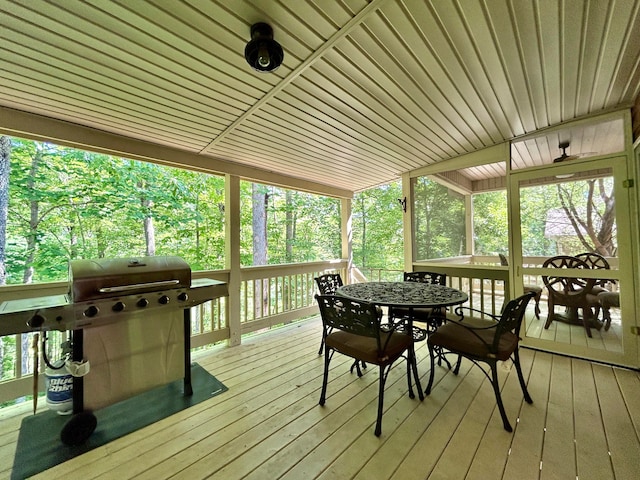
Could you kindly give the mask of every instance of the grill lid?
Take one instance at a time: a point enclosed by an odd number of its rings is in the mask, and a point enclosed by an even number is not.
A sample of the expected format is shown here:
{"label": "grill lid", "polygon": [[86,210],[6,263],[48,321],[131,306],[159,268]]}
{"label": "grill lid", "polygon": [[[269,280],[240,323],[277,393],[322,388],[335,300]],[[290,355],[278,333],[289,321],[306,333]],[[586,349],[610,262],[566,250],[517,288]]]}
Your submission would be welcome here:
{"label": "grill lid", "polygon": [[189,288],[191,284],[191,270],[189,266],[182,258],[174,256],[151,256],[135,258],[84,259],[69,261],[70,302],[80,302],[113,297],[126,293],[141,293],[176,288]]}

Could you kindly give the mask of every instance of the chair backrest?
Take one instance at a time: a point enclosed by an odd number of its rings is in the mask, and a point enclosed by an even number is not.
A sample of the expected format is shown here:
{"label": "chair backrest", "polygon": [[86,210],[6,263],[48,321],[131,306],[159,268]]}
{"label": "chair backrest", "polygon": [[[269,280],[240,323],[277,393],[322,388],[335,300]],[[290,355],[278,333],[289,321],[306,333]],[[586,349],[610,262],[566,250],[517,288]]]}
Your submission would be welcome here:
{"label": "chair backrest", "polygon": [[410,281],[424,283],[446,285],[446,274],[442,273],[429,272],[425,271],[416,271],[414,272],[404,272],[404,281]]}
{"label": "chair backrest", "polygon": [[325,274],[314,278],[317,284],[319,291],[321,295],[334,295],[336,291],[339,287],[343,286],[343,282],[339,273],[333,274]]}
{"label": "chair backrest", "polygon": [[[610,269],[610,265],[606,258],[599,254],[595,252],[586,252],[576,255],[575,257],[584,261],[588,264],[590,268],[595,269]],[[598,279],[595,284],[596,285],[604,287],[607,283],[615,281],[605,279]]]}
{"label": "chair backrest", "polygon": [[378,312],[375,305],[367,302],[360,302],[333,295],[316,295],[316,299],[319,307],[324,328],[336,329],[357,335],[376,338],[378,343],[378,349],[381,353],[386,345],[382,345],[380,339],[380,330],[381,316]]}
{"label": "chair backrest", "polygon": [[506,304],[497,325],[496,333],[493,345],[495,352],[497,350],[500,338],[505,332],[514,332],[518,337],[526,309],[530,300],[535,296],[535,292],[527,292],[521,296],[511,300]]}
{"label": "chair backrest", "polygon": [[500,253],[498,255],[499,257],[501,266],[509,266],[509,263],[507,258],[504,254]]}
{"label": "chair backrest", "polygon": [[610,266],[606,258],[599,254],[594,252],[586,252],[574,256],[588,264],[590,268],[595,269],[610,269]]}
{"label": "chair backrest", "polygon": [[[597,280],[593,278],[585,278],[587,279],[566,277],[560,271],[555,275],[543,275],[542,279],[549,292],[560,304],[567,305],[566,301],[572,304],[582,301],[582,297],[591,291]],[[543,263],[543,268],[555,268],[559,270],[572,269],[590,269],[589,265],[584,261],[574,256],[561,255],[549,258]]]}

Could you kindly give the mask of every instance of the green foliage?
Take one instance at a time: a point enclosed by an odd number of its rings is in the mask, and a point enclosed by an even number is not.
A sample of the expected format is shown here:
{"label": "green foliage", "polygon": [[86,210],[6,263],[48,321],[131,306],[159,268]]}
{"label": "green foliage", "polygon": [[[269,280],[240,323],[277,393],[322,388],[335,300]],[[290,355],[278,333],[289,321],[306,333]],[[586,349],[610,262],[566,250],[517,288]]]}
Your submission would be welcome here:
{"label": "green foliage", "polygon": [[[336,199],[264,185],[259,185],[259,192],[267,196],[267,230],[268,264],[296,263],[341,258],[340,202]],[[242,265],[252,265],[251,245],[252,233],[251,185],[249,182],[241,182],[241,211],[242,221],[241,244],[247,246],[241,254]],[[291,237],[287,237],[287,223],[290,228]]]}
{"label": "green foliage", "polygon": [[145,255],[146,245],[143,230],[143,220],[150,217],[154,223],[156,255],[181,255],[196,270],[222,268],[224,251],[224,178],[218,177],[35,142],[13,139],[11,163],[9,215],[7,233],[7,283],[22,283],[25,269],[30,266],[34,269],[33,282],[66,280],[68,259]]}
{"label": "green foliage", "polygon": [[418,177],[414,189],[414,207],[415,241],[418,260],[422,260],[458,256],[466,253],[465,226],[465,208],[464,197],[442,185],[425,177]]}
{"label": "green foliage", "polygon": [[474,255],[496,255],[500,253],[508,254],[508,230],[507,201],[506,190],[473,195],[472,200],[473,204],[474,232]]}
{"label": "green foliage", "polygon": [[354,262],[359,268],[378,268],[394,270],[402,270],[404,265],[403,254],[403,228],[402,209],[398,202],[402,195],[401,183],[397,181],[382,186],[357,193],[354,197],[352,204],[352,224],[353,232],[352,243]]}
{"label": "green foliage", "polygon": [[16,370],[15,360],[16,358],[16,336],[7,336],[5,337],[0,337],[0,359],[1,363],[0,376],[0,381],[15,378]]}
{"label": "green foliage", "polygon": [[523,256],[552,256],[558,253],[555,245],[551,238],[545,237],[545,229],[547,221],[547,215],[549,211],[558,208],[560,205],[555,192],[555,186],[537,186],[521,189],[520,194],[521,200],[520,205],[522,245]]}
{"label": "green foliage", "polygon": [[[180,255],[196,270],[224,268],[225,246],[225,179],[220,177],[20,139],[12,139],[11,167],[7,235],[7,283],[23,283],[28,266],[33,268],[33,282],[65,280],[67,276],[67,260],[77,258],[94,258],[144,255],[147,250],[144,222],[151,222],[155,238],[155,255]],[[340,202],[334,199],[272,187],[260,186],[268,196],[268,229],[269,263],[306,262],[340,257]],[[241,227],[242,231],[241,258],[244,265],[252,264],[251,183],[242,182]],[[295,235],[287,239],[287,222]]]}
{"label": "green foliage", "polygon": [[549,256],[557,254],[567,254],[572,255],[587,251],[598,252],[606,256],[615,256],[617,249],[617,234],[615,224],[615,205],[612,176],[592,179],[579,178],[566,180],[555,184],[535,186],[520,189],[521,205],[523,248],[523,255],[532,255]]}

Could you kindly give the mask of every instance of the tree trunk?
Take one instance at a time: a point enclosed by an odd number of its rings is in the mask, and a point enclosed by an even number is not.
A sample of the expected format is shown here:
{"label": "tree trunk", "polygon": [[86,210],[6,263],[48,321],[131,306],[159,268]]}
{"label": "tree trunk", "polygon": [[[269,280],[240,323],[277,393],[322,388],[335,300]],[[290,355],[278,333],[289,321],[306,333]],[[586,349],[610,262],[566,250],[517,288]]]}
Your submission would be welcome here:
{"label": "tree trunk", "polygon": [[[294,201],[294,193],[290,190],[286,190],[285,205],[285,218],[286,240],[285,263],[292,263],[293,259],[293,246],[295,239],[295,225],[296,219]],[[283,308],[288,311],[291,307],[291,290],[288,280],[283,285]]]}
{"label": "tree trunk", "polygon": [[[8,213],[9,193],[10,167],[11,147],[11,139],[7,136],[0,136],[0,285],[6,285],[6,234]],[[2,345],[0,345],[0,365],[2,365]],[[0,378],[2,378],[2,372],[0,367]]]}
{"label": "tree trunk", "polygon": [[[252,210],[253,214],[252,218],[253,236],[253,265],[267,265],[267,215],[266,215],[268,199],[268,195],[261,186],[254,183],[252,186]],[[254,282],[254,308],[255,318],[261,317],[268,305],[268,283],[258,280]]]}
{"label": "tree trunk", "polygon": [[360,268],[366,268],[367,264],[367,259],[366,255],[367,249],[367,218],[365,201],[363,196],[361,200],[361,211],[362,215],[361,222],[362,227],[361,228],[362,232],[361,239],[361,252],[362,250],[361,263]]}
{"label": "tree trunk", "polygon": [[152,215],[149,215],[144,218],[144,234],[145,238],[146,250],[145,254],[148,256],[154,256],[156,252],[155,239],[155,232]]}
{"label": "tree trunk", "polygon": [[[615,224],[615,198],[613,192],[609,195],[606,191],[603,179],[587,180],[588,185],[585,214],[580,212],[569,190],[558,183],[557,189],[562,208],[570,222],[579,240],[587,251],[592,251],[605,256],[615,256],[615,246],[613,240],[613,228]],[[604,204],[604,210],[599,212],[594,201],[597,194]],[[598,191],[596,195],[596,182],[598,182]]]}
{"label": "tree trunk", "polygon": [[[25,270],[23,276],[23,284],[31,284],[33,280],[34,270],[33,263],[35,258],[37,246],[37,239],[38,227],[40,222],[39,213],[39,201],[33,198],[30,202],[30,207],[29,230],[27,236],[27,254],[25,260]],[[29,191],[35,191],[35,183],[42,157],[42,150],[38,147],[31,161],[31,166],[29,176],[27,183],[27,187]]]}
{"label": "tree trunk", "polygon": [[[152,205],[152,201],[141,194],[141,204],[144,214],[143,224],[145,243],[145,255],[150,256],[154,256],[156,252],[155,237],[155,232],[152,213],[151,209]],[[142,182],[138,182],[138,188],[143,192],[143,186]]]}
{"label": "tree trunk", "polygon": [[293,256],[293,243],[294,239],[293,235],[294,229],[294,223],[293,200],[292,191],[287,189],[286,193],[285,204],[285,220],[286,236],[286,240],[285,263],[291,263]]}

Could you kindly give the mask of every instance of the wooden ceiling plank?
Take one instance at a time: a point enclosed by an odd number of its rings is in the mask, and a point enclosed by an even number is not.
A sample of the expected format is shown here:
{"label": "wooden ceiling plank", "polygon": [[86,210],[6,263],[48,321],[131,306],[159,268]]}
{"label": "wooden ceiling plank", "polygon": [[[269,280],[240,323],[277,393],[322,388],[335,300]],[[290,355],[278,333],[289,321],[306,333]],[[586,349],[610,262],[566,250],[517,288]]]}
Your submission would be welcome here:
{"label": "wooden ceiling plank", "polygon": [[300,87],[303,91],[308,91],[313,98],[320,101],[314,103],[317,110],[334,111],[336,116],[350,119],[350,123],[361,126],[360,130],[369,132],[368,136],[378,143],[384,140],[389,144],[394,144],[401,149],[406,151],[408,156],[423,156],[430,148],[428,144],[422,144],[412,135],[414,128],[405,128],[402,119],[397,118],[375,99],[367,103],[360,101],[357,95],[360,91],[357,84],[342,84],[338,75],[332,77],[332,79],[323,75],[313,75],[316,70],[315,65],[314,68],[298,79],[292,87]]}
{"label": "wooden ceiling plank", "polygon": [[[498,67],[504,74],[508,90],[516,108],[524,131],[529,132],[545,126],[536,124],[532,102],[531,92],[520,53],[517,47],[518,38],[516,32],[516,27],[513,23],[513,18],[506,2],[496,2],[491,5],[491,9],[486,9],[484,16],[492,40],[491,47],[485,46],[485,50],[494,54],[499,65]],[[533,22],[533,18],[529,18],[527,21]],[[521,13],[527,10],[519,10],[520,15]]]}
{"label": "wooden ceiling plank", "polygon": [[369,144],[381,154],[394,158],[402,158],[404,162],[408,158],[402,155],[402,150],[411,157],[406,145],[391,142],[386,137],[377,137],[375,132],[371,132],[368,128],[364,129],[350,117],[335,109],[328,109],[325,102],[309,95],[309,91],[305,89],[297,89],[294,84],[288,90],[287,105],[296,105],[297,110],[304,113],[304,120],[312,123],[327,130],[331,129],[338,135]]}
{"label": "wooden ceiling plank", "polygon": [[[252,130],[259,128],[266,132],[270,132],[273,137],[273,141],[279,141],[289,145],[296,145],[301,151],[315,152],[322,155],[331,155],[340,157],[342,161],[359,162],[364,166],[378,163],[372,161],[370,152],[355,150],[352,144],[347,144],[322,131],[314,131],[301,126],[291,128],[293,122],[286,120],[281,121],[274,115],[260,115],[256,114],[252,119],[251,123],[243,126],[244,130]],[[386,164],[380,163],[380,167]]]}
{"label": "wooden ceiling plank", "polygon": [[364,18],[377,9],[385,0],[370,0],[372,1],[338,31],[326,42],[311,55],[291,73],[269,92],[258,101],[232,124],[208,146],[205,150],[221,140],[229,132],[251,115],[264,104],[274,97],[294,80],[327,51],[332,48],[334,44],[350,33],[352,29],[357,28]]}
{"label": "wooden ceiling plank", "polygon": [[[375,52],[373,39],[365,34],[355,34],[349,37],[353,42],[344,41],[334,52],[326,55],[327,64],[329,64],[354,84],[354,90],[362,92],[361,102],[365,102],[366,95],[376,100],[372,104],[379,103],[383,109],[390,111],[386,115],[381,111],[382,118],[398,117],[405,125],[401,128],[408,133],[411,129],[416,132],[416,140],[429,149],[433,158],[442,157],[463,150],[466,139],[460,142],[462,135],[455,137],[457,130],[425,94],[424,90],[417,87],[409,77],[402,75],[397,64],[392,68],[393,61],[388,59],[386,67],[375,58],[387,58],[390,54],[386,52]],[[434,148],[435,144],[443,144],[445,148],[438,146]],[[440,121],[434,120],[434,114]],[[408,120],[413,116],[413,121]],[[323,67],[319,63],[318,68]],[[329,77],[329,71],[325,74]]]}
{"label": "wooden ceiling plank", "polygon": [[365,23],[375,32],[384,48],[390,51],[392,56],[398,59],[398,68],[393,70],[405,70],[409,80],[401,78],[396,81],[405,88],[413,88],[421,93],[409,92],[409,96],[419,101],[427,115],[432,116],[438,126],[434,131],[442,128],[446,133],[443,139],[457,131],[453,145],[459,145],[453,155],[502,140],[476,89],[470,82],[458,55],[446,35],[439,28],[433,18],[414,17],[397,2],[386,4],[378,16],[373,16]]}
{"label": "wooden ceiling plank", "polygon": [[[484,75],[488,80],[487,96],[491,102],[491,97],[495,97],[496,101],[492,106],[493,112],[500,112],[503,117],[507,119],[509,131],[503,133],[508,138],[524,133],[526,129],[522,122],[517,104],[513,96],[513,92],[509,84],[509,80],[504,69],[504,65],[495,46],[495,38],[491,27],[487,22],[486,15],[481,3],[471,2],[464,2],[459,4],[462,9],[458,16],[446,9],[447,5],[434,2],[433,8],[439,8],[432,15],[437,15],[439,26],[451,36],[460,35],[462,30],[467,29],[469,33],[470,45],[467,41],[467,48],[471,48],[482,68],[483,75],[476,74],[473,78],[482,81]],[[457,44],[464,45],[464,41],[460,39]],[[464,58],[468,60],[470,56],[468,51]],[[463,17],[465,21],[463,25],[461,21]]]}
{"label": "wooden ceiling plank", "polygon": [[[59,68],[56,72],[57,79],[28,68],[28,62],[24,61],[23,65],[16,65],[0,74],[0,78],[16,86],[23,85],[22,91],[31,95],[34,101],[38,99],[44,104],[55,103],[77,109],[80,119],[83,109],[90,109],[101,114],[106,118],[112,116],[114,120],[118,119],[122,121],[126,119],[126,123],[138,123],[145,124],[151,127],[157,125],[159,129],[168,128],[201,137],[205,136],[210,137],[212,131],[221,131],[227,124],[224,120],[200,118],[192,113],[175,112],[170,109],[158,110],[158,104],[150,103],[144,105],[136,104],[137,97],[124,95],[108,95],[108,89],[102,90],[93,90],[86,87],[84,83],[80,82],[68,93],[61,93],[59,81],[65,82],[66,75]],[[39,91],[35,94],[30,84],[21,84],[22,78],[29,78],[39,81]],[[69,74],[69,81],[73,81],[73,75]]]}
{"label": "wooden ceiling plank", "polygon": [[[57,48],[54,53],[48,51],[49,44],[25,35],[21,32],[14,32],[10,35],[15,42],[4,41],[2,45],[7,47],[0,52],[0,57],[3,61],[20,64],[23,57],[28,57],[41,60],[40,69],[43,74],[55,74],[58,67],[65,68],[65,66],[88,86],[94,84],[94,89],[100,89],[105,83],[109,84],[115,89],[134,91],[140,98],[144,95],[148,96],[151,90],[156,94],[150,101],[157,102],[157,99],[168,98],[169,105],[175,105],[183,108],[188,106],[196,111],[201,110],[211,103],[213,98],[222,98],[222,96],[214,97],[215,92],[208,91],[206,95],[199,96],[192,91],[190,96],[185,96],[184,84],[164,82],[162,87],[146,81],[132,78],[128,73],[103,65],[90,65],[85,62],[94,60],[82,60],[76,55]],[[226,110],[232,112],[229,108],[225,108],[217,99],[213,103],[214,110],[219,106],[222,111]],[[235,107],[234,117],[247,105],[236,104],[242,108]],[[9,56],[13,51],[19,51],[21,55]],[[60,91],[66,91],[66,85],[62,83],[60,87]],[[23,48],[27,44],[35,46],[30,50]],[[48,36],[43,33],[42,38]],[[140,71],[139,66],[134,69]],[[165,92],[163,96],[159,94]]]}

